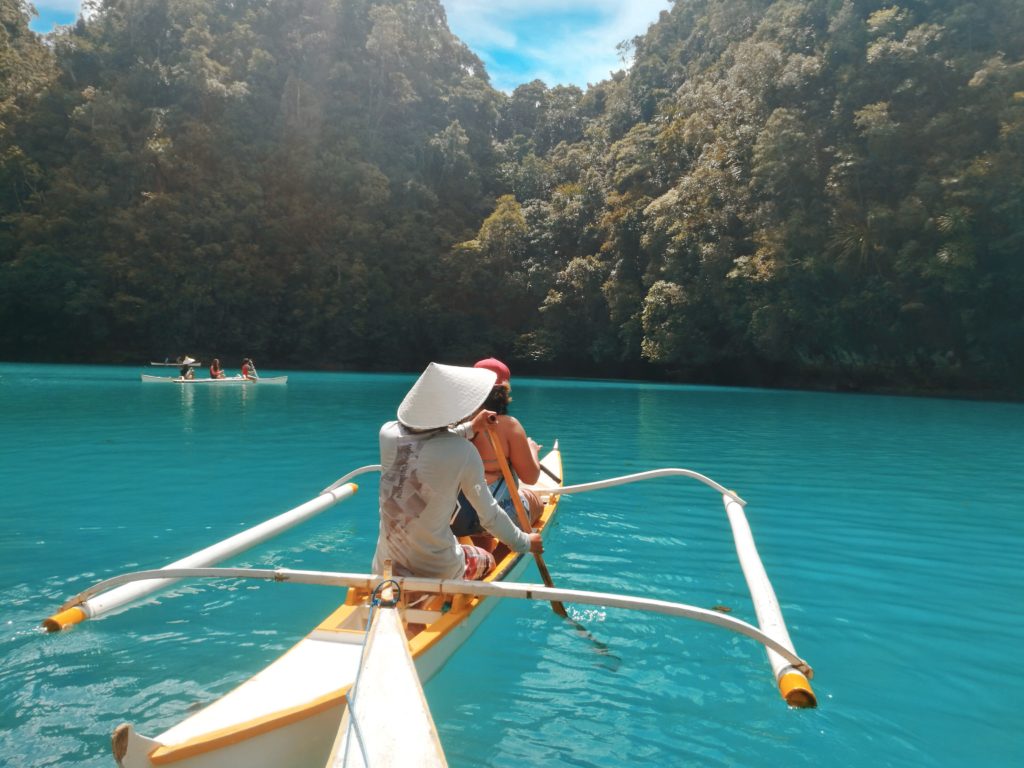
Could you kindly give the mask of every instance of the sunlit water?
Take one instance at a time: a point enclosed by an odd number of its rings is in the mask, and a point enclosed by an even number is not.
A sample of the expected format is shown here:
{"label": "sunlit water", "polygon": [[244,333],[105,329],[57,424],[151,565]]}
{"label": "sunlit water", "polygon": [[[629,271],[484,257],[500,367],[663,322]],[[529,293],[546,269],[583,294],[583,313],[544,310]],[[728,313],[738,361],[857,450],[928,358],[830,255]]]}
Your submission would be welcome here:
{"label": "sunlit water", "polygon": [[[697,469],[739,492],[797,649],[815,667],[818,710],[789,710],[779,697],[761,647],[722,630],[652,614],[574,607],[572,613],[615,657],[605,655],[542,604],[504,602],[426,689],[451,766],[1007,766],[1024,764],[1024,554],[1024,409],[1021,405],[730,389],[522,379],[515,382],[513,410],[542,444],[560,438],[568,482],[578,483],[667,465]],[[306,501],[347,470],[376,462],[376,429],[391,416],[414,376],[291,373],[287,387],[195,389],[139,383],[139,368],[1,365],[0,389],[0,764],[13,766],[110,766],[109,734],[123,720],[152,735],[241,682],[289,647],[340,601],[340,592],[328,588],[241,582],[189,582],[136,608],[51,636],[37,624],[70,596],[102,578],[127,570],[160,566]],[[670,479],[565,498],[547,542],[546,561],[558,586],[661,597],[704,606],[727,605],[736,617],[755,620],[720,498],[692,480]],[[375,475],[365,475],[357,497],[231,562],[235,564],[366,571],[376,536]]]}

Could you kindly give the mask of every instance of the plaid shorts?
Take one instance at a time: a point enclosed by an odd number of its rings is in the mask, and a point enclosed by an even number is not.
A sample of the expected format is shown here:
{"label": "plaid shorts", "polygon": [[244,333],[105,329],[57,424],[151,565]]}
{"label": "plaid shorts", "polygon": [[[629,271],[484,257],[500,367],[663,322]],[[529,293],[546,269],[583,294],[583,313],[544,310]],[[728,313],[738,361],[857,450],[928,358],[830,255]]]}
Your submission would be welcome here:
{"label": "plaid shorts", "polygon": [[484,578],[495,566],[495,561],[493,555],[485,549],[470,545],[462,544],[466,565],[465,572],[463,578],[467,580],[478,580]]}

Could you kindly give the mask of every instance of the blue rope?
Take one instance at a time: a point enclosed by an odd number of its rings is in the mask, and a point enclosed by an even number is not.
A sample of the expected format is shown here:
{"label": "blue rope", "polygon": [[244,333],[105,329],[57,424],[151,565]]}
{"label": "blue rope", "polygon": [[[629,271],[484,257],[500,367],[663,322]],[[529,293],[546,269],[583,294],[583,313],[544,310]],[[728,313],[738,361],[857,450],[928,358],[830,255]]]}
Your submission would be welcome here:
{"label": "blue rope", "polygon": [[[380,605],[387,607],[394,607],[399,603],[401,596],[401,587],[398,582],[392,579],[388,579],[377,585],[371,596],[371,605],[375,606]],[[395,596],[389,601],[384,601],[380,596],[381,592],[389,585],[393,587]]]}

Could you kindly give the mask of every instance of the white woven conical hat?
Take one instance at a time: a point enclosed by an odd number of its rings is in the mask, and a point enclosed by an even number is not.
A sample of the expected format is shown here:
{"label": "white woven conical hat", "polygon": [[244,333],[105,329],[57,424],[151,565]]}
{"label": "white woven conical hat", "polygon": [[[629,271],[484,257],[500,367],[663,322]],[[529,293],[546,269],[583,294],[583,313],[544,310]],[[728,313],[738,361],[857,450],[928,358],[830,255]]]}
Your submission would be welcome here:
{"label": "white woven conical hat", "polygon": [[484,402],[495,384],[496,374],[490,370],[430,363],[400,404],[397,413],[398,420],[405,426],[418,430],[435,429],[458,423],[474,413]]}

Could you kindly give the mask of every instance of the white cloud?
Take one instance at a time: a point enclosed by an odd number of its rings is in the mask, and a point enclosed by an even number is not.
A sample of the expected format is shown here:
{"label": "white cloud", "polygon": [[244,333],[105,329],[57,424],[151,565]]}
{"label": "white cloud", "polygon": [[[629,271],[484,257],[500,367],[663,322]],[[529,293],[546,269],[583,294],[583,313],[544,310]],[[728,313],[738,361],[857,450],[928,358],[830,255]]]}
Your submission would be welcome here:
{"label": "white cloud", "polygon": [[651,8],[665,8],[671,0],[442,0],[442,4],[448,9],[462,13],[489,13],[506,18],[519,18],[540,16],[554,12],[558,13],[585,10],[597,10],[604,16],[618,15],[623,12],[628,13],[638,9],[640,16],[649,16]]}
{"label": "white cloud", "polygon": [[[619,43],[644,33],[662,11],[670,8],[672,0],[442,0],[452,30],[485,61],[495,87],[511,91],[516,85],[538,78],[550,86],[558,84],[575,84],[582,87],[609,77],[610,73],[629,64],[621,62],[616,48]],[[573,16],[580,17],[572,25],[553,23]]]}
{"label": "white cloud", "polygon": [[494,13],[491,5],[473,0],[442,0],[442,4],[445,8],[450,29],[454,23],[479,46],[511,49],[517,44],[517,38],[515,34],[501,25],[505,16],[500,13]]}
{"label": "white cloud", "polygon": [[42,2],[37,1],[33,3],[37,10],[41,12],[47,10],[58,12],[69,12],[78,15],[80,14],[81,0],[46,0]]}

